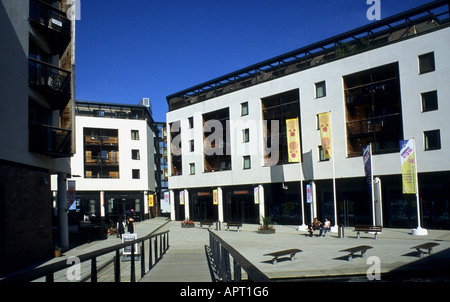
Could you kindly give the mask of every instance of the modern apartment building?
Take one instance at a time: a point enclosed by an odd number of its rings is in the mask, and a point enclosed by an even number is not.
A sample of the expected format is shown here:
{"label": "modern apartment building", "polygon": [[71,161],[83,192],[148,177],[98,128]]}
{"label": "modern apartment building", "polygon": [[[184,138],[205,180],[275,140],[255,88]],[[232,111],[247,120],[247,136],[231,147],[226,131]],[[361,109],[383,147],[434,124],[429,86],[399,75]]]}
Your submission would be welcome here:
{"label": "modern apartment building", "polygon": [[[162,129],[157,127],[153,121],[150,101],[146,97],[137,105],[76,101],[75,106],[75,114],[76,152],[71,159],[72,175],[70,181],[74,183],[76,203],[70,213],[71,222],[76,223],[83,219],[83,215],[92,215],[114,220],[120,215],[124,216],[133,214],[137,221],[154,217],[160,213],[159,197],[161,189],[160,177],[162,173],[159,160],[161,156],[158,139],[162,137]],[[56,185],[52,181],[52,188],[55,194],[57,189]]]}
{"label": "modern apartment building", "polygon": [[[385,227],[416,227],[419,218],[424,227],[450,229],[450,192],[450,164],[445,157],[450,151],[450,135],[445,134],[449,127],[450,63],[448,52],[450,45],[449,1],[435,1],[259,63],[168,96],[169,111],[167,115],[169,188],[173,220],[183,219],[231,221],[238,220],[249,223],[258,223],[261,216],[271,217],[275,223],[297,225],[308,224],[314,216],[331,219],[332,225],[351,226],[358,224],[372,224],[374,219]],[[415,195],[402,194],[402,183],[399,140],[415,138],[419,188],[420,218]],[[366,186],[362,148],[371,143],[373,152],[373,172],[380,195],[376,197],[376,218],[372,216],[374,207],[370,193]],[[298,119],[301,163],[290,162],[286,120]],[[331,128],[332,160],[328,159],[323,149],[319,130],[321,126]],[[318,116],[328,112],[332,120],[323,125]]]}
{"label": "modern apartment building", "polygon": [[54,243],[68,245],[67,222],[64,206],[53,224],[61,233],[52,235],[52,198],[50,186],[50,175],[58,175],[58,187],[63,189],[59,199],[62,204],[66,203],[65,192],[66,176],[71,174],[70,158],[75,151],[74,131],[74,42],[75,22],[70,20],[67,15],[70,5],[66,0],[57,1],[21,0],[0,0],[0,113],[2,146],[0,148],[0,272],[8,272],[53,256]]}

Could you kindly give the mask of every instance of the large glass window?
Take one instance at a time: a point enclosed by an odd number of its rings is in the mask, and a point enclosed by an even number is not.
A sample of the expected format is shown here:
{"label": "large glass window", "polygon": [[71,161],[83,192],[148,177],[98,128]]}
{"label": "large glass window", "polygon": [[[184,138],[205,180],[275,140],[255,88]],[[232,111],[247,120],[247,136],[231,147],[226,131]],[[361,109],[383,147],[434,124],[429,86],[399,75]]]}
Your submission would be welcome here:
{"label": "large glass window", "polygon": [[346,119],[348,155],[350,157],[362,155],[361,148],[373,142],[373,153],[376,154],[399,152],[399,140],[403,139],[402,117],[399,73],[398,68],[398,63],[394,63],[346,76],[344,78],[346,105]]}
{"label": "large glass window", "polygon": [[84,178],[119,178],[119,157],[118,134],[118,129],[84,128]]}
{"label": "large glass window", "polygon": [[[278,143],[278,159],[274,159],[272,154],[265,154],[264,160],[266,165],[281,164],[285,164],[289,163],[288,152],[286,128],[286,120],[288,119],[299,118],[299,133],[301,133],[300,108],[299,101],[299,89],[294,90],[271,96],[261,99],[262,105],[263,121],[264,119],[266,129],[264,131],[266,148],[269,150],[276,148],[272,143]],[[278,123],[279,129],[275,131],[274,123]],[[301,142],[302,138],[300,134],[300,146],[302,146]],[[302,157],[302,152],[299,153]]]}

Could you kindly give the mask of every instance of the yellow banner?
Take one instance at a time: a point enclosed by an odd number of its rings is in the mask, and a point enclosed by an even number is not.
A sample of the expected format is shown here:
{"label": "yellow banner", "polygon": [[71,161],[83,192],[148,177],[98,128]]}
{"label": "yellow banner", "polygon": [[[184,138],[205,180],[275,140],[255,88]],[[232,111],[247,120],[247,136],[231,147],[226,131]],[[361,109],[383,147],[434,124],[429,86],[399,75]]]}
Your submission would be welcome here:
{"label": "yellow banner", "polygon": [[324,153],[324,158],[329,160],[332,156],[331,147],[332,147],[331,136],[331,122],[330,113],[321,113],[323,114],[319,114],[319,123],[321,140],[323,153]]}
{"label": "yellow banner", "polygon": [[298,118],[294,118],[296,119],[290,119],[286,120],[286,128],[287,140],[288,148],[289,162],[299,162],[300,158],[300,146],[299,135]]}
{"label": "yellow banner", "polygon": [[213,203],[214,205],[218,205],[218,191],[219,190],[215,189],[213,191]]}
{"label": "yellow banner", "polygon": [[403,194],[416,194],[416,178],[415,155],[415,151],[414,140],[412,139],[410,140],[401,140],[400,143],[401,166],[402,174],[402,182]]}
{"label": "yellow banner", "polygon": [[154,205],[154,195],[152,194],[150,195],[148,195],[148,197],[149,207],[153,207]]}

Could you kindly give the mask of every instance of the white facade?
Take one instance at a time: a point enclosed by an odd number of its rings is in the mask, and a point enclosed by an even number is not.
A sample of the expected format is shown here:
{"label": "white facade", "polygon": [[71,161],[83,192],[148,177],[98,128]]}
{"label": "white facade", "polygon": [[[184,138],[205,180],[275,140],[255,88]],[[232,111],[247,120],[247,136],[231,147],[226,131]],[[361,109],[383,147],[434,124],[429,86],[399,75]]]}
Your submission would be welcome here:
{"label": "white facade", "polygon": [[[450,109],[449,95],[450,59],[448,52],[450,45],[450,29],[445,26],[440,29],[334,60],[274,79],[201,101],[196,101],[167,112],[167,130],[173,122],[181,121],[182,175],[170,175],[172,159],[169,151],[169,188],[171,192],[172,218],[194,216],[201,217],[208,215],[199,201],[198,192],[216,189],[219,193],[217,212],[219,221],[229,221],[235,211],[250,212],[250,216],[278,215],[282,217],[287,206],[304,216],[296,218],[305,224],[304,214],[327,217],[344,225],[355,224],[357,211],[361,221],[372,221],[372,202],[368,201],[364,210],[356,209],[362,201],[371,197],[365,197],[363,160],[361,156],[349,156],[348,125],[344,77],[395,63],[398,69],[401,110],[402,135],[396,139],[415,139],[418,174],[427,179],[421,184],[425,189],[421,199],[426,203],[424,216],[430,225],[439,221],[437,228],[449,228],[449,206],[445,191],[450,162],[444,159],[450,150],[450,136],[446,132],[450,125],[447,115]],[[299,99],[303,170],[297,162],[271,166],[264,163],[263,116],[262,99],[291,91],[298,91]],[[373,155],[373,173],[375,177],[382,177],[383,207],[377,205],[377,218],[373,217],[373,221],[385,219],[392,226],[410,226],[412,221],[418,221],[416,214],[416,204],[401,196],[401,172],[399,151]],[[226,171],[204,172],[203,114],[228,108],[230,123],[231,169]],[[321,143],[317,114],[331,112],[333,160],[321,161],[319,148]],[[313,203],[307,206],[305,194],[301,199],[301,190],[286,197],[278,197],[273,183],[285,190],[288,186],[301,181],[312,185]],[[437,91],[438,108],[431,111],[423,111],[422,94],[430,91]],[[440,148],[426,150],[424,137],[426,131],[440,130]],[[419,56],[432,52],[436,69],[426,73],[419,73]],[[317,98],[315,83],[326,82],[326,96]],[[251,204],[255,187],[259,190],[259,205],[255,204],[255,209],[243,210]],[[232,190],[249,190],[250,197],[244,202]],[[242,158],[250,154],[252,168],[244,169]],[[178,194],[182,191],[185,197],[185,204],[176,211],[179,201]],[[241,116],[241,104],[248,102],[248,115]],[[339,182],[337,192],[330,183],[333,178],[333,163],[335,178]],[[244,129],[249,129],[249,142],[243,142],[242,135]],[[194,143],[194,152],[188,152],[192,139]],[[193,127],[189,127],[187,120],[193,116]],[[436,188],[440,192],[434,197],[430,192]],[[195,174],[190,173],[191,164],[195,164]],[[433,184],[434,179],[441,179],[440,183]],[[283,205],[276,204],[284,198]],[[209,81],[205,86],[214,87]],[[316,192],[316,183],[321,185]],[[353,188],[355,179],[359,183]],[[190,197],[193,191],[196,199]],[[170,144],[172,138],[168,130]],[[241,204],[235,208],[233,203]],[[194,211],[192,207],[201,207]],[[351,207],[347,208],[350,199]]]}
{"label": "white facade", "polygon": [[[364,177],[363,163],[361,157],[347,158],[347,149],[344,88],[343,83],[343,76],[395,62],[399,63],[404,139],[416,138],[418,171],[422,172],[450,170],[450,162],[443,160],[450,149],[450,137],[445,131],[450,125],[447,117],[450,107],[448,99],[450,88],[447,84],[450,77],[450,58],[447,53],[450,46],[450,29],[446,28],[435,32],[342,59],[228,94],[172,111],[167,113],[167,125],[178,120],[182,121],[181,129],[183,174],[169,177],[169,189],[205,186],[223,186],[256,183],[291,181],[300,179],[299,164],[291,164],[272,167],[264,165],[262,154],[263,149],[261,119],[261,98],[292,90],[298,88],[300,95],[301,128],[303,154],[312,151],[312,162],[314,179],[331,179],[331,161],[319,162],[318,147],[321,144],[316,115],[320,113],[331,112],[336,177]],[[250,128],[250,141],[247,148],[258,152],[255,154],[241,150],[232,154],[232,170],[210,173],[203,173],[203,151],[202,114],[228,107],[230,112],[230,120],[235,125],[231,132],[231,148],[236,151],[242,144],[241,133],[244,128]],[[375,175],[397,174],[401,172],[399,155],[395,153],[373,156]],[[424,151],[423,131],[441,129],[441,150]],[[439,110],[422,113],[421,100],[421,93],[432,90],[438,90]],[[418,56],[429,52],[434,52],[436,64],[436,71],[424,74],[418,74]],[[326,81],[327,96],[318,99],[315,96],[315,82]],[[251,154],[251,170],[242,170],[242,155]],[[240,105],[245,102],[249,103],[249,115],[240,117]],[[194,138],[196,152],[188,152],[188,142]],[[188,173],[190,163],[195,163],[197,173],[193,176]],[[194,116],[194,128],[187,129],[187,118]]]}
{"label": "white facade", "polygon": [[[73,177],[76,182],[77,190],[114,191],[155,191],[153,148],[147,146],[153,146],[153,133],[145,120],[113,119],[108,118],[76,116],[76,153],[71,161],[72,170],[72,174],[81,177]],[[83,134],[84,128],[118,129],[119,167],[119,178],[87,178],[83,177],[84,173],[84,138]],[[140,159],[136,160],[132,159],[131,150],[140,150]],[[140,179],[132,179],[132,169],[140,169]],[[131,130],[139,130],[139,140],[133,140],[131,136]]]}
{"label": "white facade", "polygon": [[[72,177],[70,180],[76,181],[76,193],[83,195],[83,193],[90,192],[98,196],[97,200],[100,201],[100,209],[96,209],[97,214],[101,216],[105,216],[112,210],[108,200],[108,194],[121,194],[134,193],[140,196],[140,205],[130,207],[146,216],[149,212],[148,201],[148,196],[154,194],[157,185],[155,178],[154,133],[146,119],[134,119],[82,116],[77,115],[75,120],[76,128],[76,152],[71,159]],[[118,177],[114,178],[99,178],[87,176],[86,172],[85,157],[85,137],[84,132],[86,128],[103,129],[110,129],[117,130],[117,134],[118,142],[117,146],[118,160]],[[139,150],[139,159],[133,159],[132,157],[132,150]],[[139,170],[139,178],[133,177],[133,170]],[[132,136],[132,131],[138,131],[139,140]],[[52,178],[52,190],[55,190],[56,180]]]}

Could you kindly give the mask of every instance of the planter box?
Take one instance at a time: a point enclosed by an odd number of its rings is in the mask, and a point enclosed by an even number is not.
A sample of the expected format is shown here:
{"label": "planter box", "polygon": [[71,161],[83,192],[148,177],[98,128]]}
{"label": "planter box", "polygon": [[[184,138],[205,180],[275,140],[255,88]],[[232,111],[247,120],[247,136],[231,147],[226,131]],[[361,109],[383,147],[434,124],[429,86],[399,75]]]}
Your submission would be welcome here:
{"label": "planter box", "polygon": [[195,225],[193,224],[189,224],[191,225],[181,225],[182,228],[195,228]]}
{"label": "planter box", "polygon": [[275,229],[271,230],[263,230],[259,229],[258,228],[257,233],[262,234],[273,234],[275,233]]}

